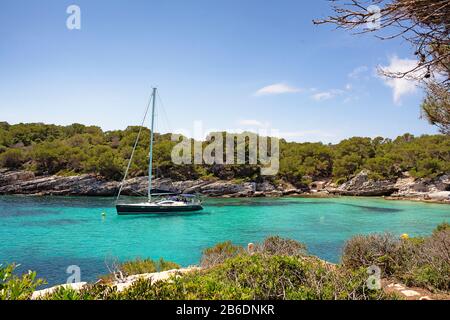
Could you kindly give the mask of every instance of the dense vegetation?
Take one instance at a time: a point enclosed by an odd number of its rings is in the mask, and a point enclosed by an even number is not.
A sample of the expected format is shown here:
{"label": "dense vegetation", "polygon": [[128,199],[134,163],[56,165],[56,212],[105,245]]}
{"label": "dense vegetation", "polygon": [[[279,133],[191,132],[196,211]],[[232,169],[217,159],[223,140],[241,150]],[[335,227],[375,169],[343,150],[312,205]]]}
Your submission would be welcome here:
{"label": "dense vegetation", "polygon": [[[443,223],[437,227],[431,236],[419,238],[397,237],[389,235],[378,235],[358,236],[351,239],[345,245],[341,263],[337,265],[330,264],[308,254],[304,245],[293,240],[271,237],[247,250],[230,242],[226,242],[204,250],[201,262],[202,269],[181,275],[173,276],[168,280],[153,282],[147,279],[140,279],[124,290],[119,292],[113,282],[118,276],[178,268],[178,265],[162,260],[158,262],[139,259],[122,264],[113,274],[94,284],[90,284],[77,291],[65,287],[61,287],[40,299],[61,300],[102,300],[117,299],[140,300],[229,299],[243,300],[248,299],[309,299],[342,300],[396,299],[400,297],[383,291],[367,287],[367,267],[375,265],[381,268],[383,278],[399,281],[409,285],[425,288],[431,291],[446,295],[450,292],[450,225]],[[43,280],[37,280],[33,272],[20,277],[12,275],[13,267],[0,267],[0,299],[29,299],[32,293]]]}
{"label": "dense vegetation", "polygon": [[36,272],[29,272],[18,277],[14,272],[18,266],[14,264],[4,266],[0,264],[0,300],[25,300],[30,298],[32,293],[41,285],[45,284],[45,281],[37,278]]}
{"label": "dense vegetation", "polygon": [[381,269],[383,274],[390,277],[395,277],[407,285],[423,287],[433,291],[450,291],[450,224],[444,223],[437,227],[430,237],[423,237],[399,239],[392,235],[388,234],[378,234],[366,236],[358,236],[348,241],[344,249],[342,260],[344,266],[351,268],[358,268],[365,266],[378,265]]}
{"label": "dense vegetation", "polygon": [[[450,136],[442,135],[427,135],[416,137],[406,134],[395,139],[354,137],[333,145],[318,143],[297,143],[280,140],[280,168],[278,176],[273,178],[288,181],[300,187],[313,180],[332,177],[334,181],[342,183],[363,169],[369,169],[374,179],[393,179],[406,170],[416,177],[433,177],[450,172]],[[118,179],[122,177],[140,127],[129,127],[125,130],[120,130],[103,132],[99,127],[76,124],[65,126],[38,124],[21,124],[13,125],[3,122],[0,126],[0,168],[33,170],[37,175],[48,174],[69,175],[85,173],[93,173],[108,179]],[[155,134],[154,159],[157,176],[179,179],[238,179],[258,181],[262,179],[258,165],[174,165],[171,160],[172,149],[178,143],[171,141],[171,134]],[[148,166],[149,129],[144,129],[130,169],[130,177],[146,175]]]}

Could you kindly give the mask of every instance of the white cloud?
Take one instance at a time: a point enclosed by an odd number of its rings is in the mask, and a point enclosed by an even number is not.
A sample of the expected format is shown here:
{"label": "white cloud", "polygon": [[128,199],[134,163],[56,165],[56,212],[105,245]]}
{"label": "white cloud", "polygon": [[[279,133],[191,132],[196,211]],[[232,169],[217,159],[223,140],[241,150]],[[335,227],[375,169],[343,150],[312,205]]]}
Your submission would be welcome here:
{"label": "white cloud", "polygon": [[368,71],[370,69],[366,66],[360,66],[356,68],[353,71],[348,74],[348,77],[354,79],[358,79],[361,74]]}
{"label": "white cloud", "polygon": [[[401,104],[401,98],[406,95],[415,93],[417,89],[417,82],[409,79],[403,78],[392,78],[381,76],[386,85],[392,88],[393,92],[393,101],[397,104]],[[412,59],[401,59],[394,55],[390,60],[390,64],[387,66],[381,66],[381,69],[385,72],[395,73],[399,73],[409,71],[413,69],[417,66],[418,62]]]}
{"label": "white cloud", "polygon": [[322,92],[315,94],[312,96],[314,100],[319,101],[327,100],[331,98],[332,98],[332,96],[331,92]]}
{"label": "white cloud", "polygon": [[342,94],[343,92],[343,90],[337,89],[332,89],[330,90],[321,92],[315,93],[317,94],[312,95],[312,98],[317,101],[321,101],[328,100]]}
{"label": "white cloud", "polygon": [[242,120],[238,121],[238,125],[240,126],[249,127],[266,127],[269,125],[266,123],[264,123],[257,120],[252,119],[248,119],[246,120]]}
{"label": "white cloud", "polygon": [[278,84],[273,84],[262,88],[258,90],[255,94],[256,96],[271,95],[276,95],[290,93],[297,93],[303,91],[299,88],[293,87],[283,83],[276,83]]}

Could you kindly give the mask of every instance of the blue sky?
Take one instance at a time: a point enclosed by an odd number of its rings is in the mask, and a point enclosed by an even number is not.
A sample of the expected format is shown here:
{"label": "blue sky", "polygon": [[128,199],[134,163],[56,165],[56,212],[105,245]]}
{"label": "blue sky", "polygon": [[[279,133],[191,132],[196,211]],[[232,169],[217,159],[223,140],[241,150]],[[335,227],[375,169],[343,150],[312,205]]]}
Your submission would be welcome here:
{"label": "blue sky", "polygon": [[[76,122],[100,126],[104,129],[121,129],[139,122],[152,85],[158,86],[168,120],[160,115],[160,131],[193,131],[195,121],[202,121],[205,130],[222,130],[257,129],[264,126],[277,129],[286,140],[335,142],[351,136],[381,136],[393,137],[408,132],[418,135],[437,132],[425,120],[419,119],[423,92],[410,83],[400,82],[389,83],[376,74],[376,67],[380,65],[398,69],[413,62],[412,48],[400,41],[382,42],[370,36],[353,36],[344,31],[336,31],[333,26],[314,26],[311,19],[323,17],[330,13],[328,1],[272,0],[186,0],[110,1],[3,0],[0,15],[0,119],[11,123],[34,122],[65,124]],[[69,30],[66,26],[66,7],[76,3],[81,9],[81,30]]]}

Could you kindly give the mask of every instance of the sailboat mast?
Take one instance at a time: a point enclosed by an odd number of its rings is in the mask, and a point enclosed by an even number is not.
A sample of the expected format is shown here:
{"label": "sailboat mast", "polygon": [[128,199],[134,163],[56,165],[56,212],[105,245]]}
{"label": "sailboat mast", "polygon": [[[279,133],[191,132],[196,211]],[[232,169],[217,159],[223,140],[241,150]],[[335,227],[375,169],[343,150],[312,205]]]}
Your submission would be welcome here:
{"label": "sailboat mast", "polygon": [[149,164],[149,182],[148,193],[148,197],[149,203],[151,200],[152,180],[152,172],[153,152],[153,148],[154,128],[154,120],[155,110],[156,96],[156,92],[157,88],[153,88],[152,101],[152,117],[151,124],[150,143]]}

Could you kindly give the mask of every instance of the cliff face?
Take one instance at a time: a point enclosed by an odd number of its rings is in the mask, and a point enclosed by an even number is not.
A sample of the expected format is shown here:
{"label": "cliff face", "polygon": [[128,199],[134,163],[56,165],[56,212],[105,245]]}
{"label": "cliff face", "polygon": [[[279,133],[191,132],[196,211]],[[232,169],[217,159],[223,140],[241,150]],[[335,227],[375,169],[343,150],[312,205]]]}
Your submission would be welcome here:
{"label": "cliff face", "polygon": [[387,196],[391,199],[404,199],[430,201],[445,202],[450,203],[450,175],[444,175],[434,179],[416,179],[405,173],[403,177],[396,180],[386,180],[376,181],[369,179],[369,171],[362,171],[357,175],[337,188],[331,188],[327,190],[332,194],[355,196]]}
{"label": "cliff face", "polygon": [[369,172],[365,171],[362,171],[350,180],[341,185],[338,189],[330,190],[331,193],[342,195],[357,196],[386,196],[391,195],[399,190],[395,185],[395,181],[376,181],[369,179]]}
{"label": "cliff face", "polygon": [[[198,180],[192,181],[173,181],[169,179],[154,179],[154,188],[186,193],[199,193],[207,196],[220,197],[275,197],[289,195],[320,195],[324,196],[331,195],[356,196],[387,196],[392,199],[425,200],[450,203],[450,176],[446,175],[433,179],[416,179],[406,176],[395,181],[375,181],[370,179],[368,171],[362,171],[350,180],[338,187],[327,180],[313,182],[308,190],[300,190],[288,183],[284,182],[276,185],[268,181],[261,183],[249,182],[215,181]],[[0,194],[50,195],[81,196],[112,196],[117,195],[120,183],[116,181],[107,181],[89,174],[65,177],[61,176],[46,176],[36,177],[32,172],[22,171],[12,171],[0,170]],[[147,191],[148,177],[138,177],[126,181],[122,191],[122,195],[145,195]]]}
{"label": "cliff face", "polygon": [[[62,176],[47,176],[35,177],[33,173],[21,171],[6,171],[0,171],[0,194],[48,195],[83,196],[112,196],[117,195],[120,186],[120,182],[114,181],[107,181],[95,176],[86,174],[84,175],[64,177]],[[192,193],[200,193],[207,196],[220,197],[239,197],[262,196],[281,196],[285,194],[284,190],[279,190],[273,185],[267,182],[262,183],[248,182],[214,181],[194,180],[196,181],[173,181],[169,179],[154,179],[153,184],[154,188],[167,190],[175,192]],[[122,195],[147,195],[148,177],[139,177],[127,180],[124,184],[122,191]],[[300,193],[300,190],[290,189],[289,193]]]}

